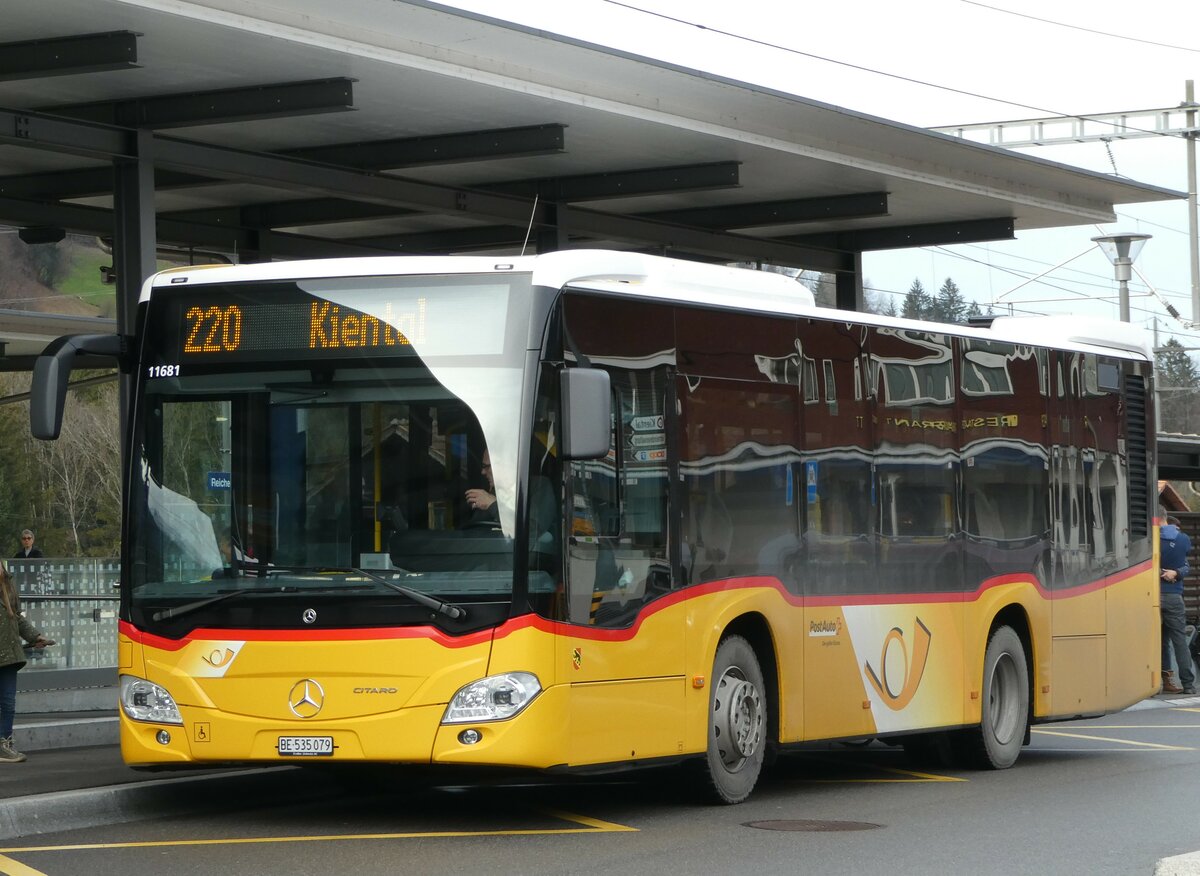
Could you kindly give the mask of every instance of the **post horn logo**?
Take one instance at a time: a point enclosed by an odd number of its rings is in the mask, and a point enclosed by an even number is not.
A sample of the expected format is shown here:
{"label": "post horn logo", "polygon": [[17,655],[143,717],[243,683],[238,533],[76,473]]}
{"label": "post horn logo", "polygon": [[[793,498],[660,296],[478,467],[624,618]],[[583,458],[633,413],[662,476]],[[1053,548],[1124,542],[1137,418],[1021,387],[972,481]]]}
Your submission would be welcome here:
{"label": "post horn logo", "polygon": [[[917,616],[914,620],[913,651],[910,659],[903,631],[897,627],[892,628],[884,638],[880,660],[880,672],[876,673],[869,662],[864,664],[864,669],[872,686],[884,703],[891,709],[897,711],[906,707],[914,697],[921,682],[928,657],[932,635],[929,630]],[[889,677],[888,668],[889,651],[894,647],[899,648],[903,664],[902,678]]]}
{"label": "post horn logo", "polygon": [[211,666],[215,668],[220,668],[229,664],[235,655],[234,651],[226,647],[223,651],[220,649],[215,649],[208,655],[202,655],[202,659]]}
{"label": "post horn logo", "polygon": [[319,713],[323,706],[325,695],[323,689],[319,683],[311,679],[303,679],[294,684],[289,694],[288,701],[290,710],[298,717],[304,719],[313,717]]}

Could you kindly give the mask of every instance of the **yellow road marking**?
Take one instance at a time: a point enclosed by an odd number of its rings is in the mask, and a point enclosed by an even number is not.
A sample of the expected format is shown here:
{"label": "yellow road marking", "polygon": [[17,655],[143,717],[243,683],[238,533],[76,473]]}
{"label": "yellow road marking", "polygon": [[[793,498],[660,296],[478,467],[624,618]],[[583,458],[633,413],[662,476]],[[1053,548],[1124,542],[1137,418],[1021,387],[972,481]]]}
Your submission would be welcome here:
{"label": "yellow road marking", "polygon": [[[871,764],[872,765],[858,765],[867,770],[895,774],[906,778],[849,778],[827,779],[801,779],[803,783],[818,784],[867,783],[919,783],[942,782],[965,782],[970,780],[965,778],[926,773],[916,771]],[[823,759],[822,762],[844,766],[844,761]]]}
{"label": "yellow road marking", "polygon": [[[1200,730],[1200,724],[1088,724],[1083,730]],[[1042,727],[1033,727],[1033,733],[1045,733]],[[1191,709],[1195,712],[1200,712],[1200,709]]]}
{"label": "yellow road marking", "polygon": [[8,876],[46,876],[46,874],[6,857],[0,855],[0,872]]}
{"label": "yellow road marking", "polygon": [[[638,828],[613,823],[561,811],[548,811],[544,813],[582,826],[562,828],[461,831],[422,831],[386,833],[300,836],[144,841],[117,843],[96,843],[19,847],[0,849],[4,853],[16,853],[141,848],[219,845],[240,845],[277,843],[428,838],[448,838],[557,835],[603,832],[637,832]],[[15,871],[9,876],[43,876],[34,870]],[[0,856],[0,864],[8,860]]]}
{"label": "yellow road marking", "polygon": [[1035,728],[1033,732],[1044,735],[1104,742],[1169,751],[1191,751],[1196,749],[1188,747],[1174,746],[1152,743],[1083,734],[1072,733]]}
{"label": "yellow road marking", "polygon": [[559,810],[542,810],[543,814],[587,826],[601,832],[638,832],[638,828],[618,824],[575,814]]}

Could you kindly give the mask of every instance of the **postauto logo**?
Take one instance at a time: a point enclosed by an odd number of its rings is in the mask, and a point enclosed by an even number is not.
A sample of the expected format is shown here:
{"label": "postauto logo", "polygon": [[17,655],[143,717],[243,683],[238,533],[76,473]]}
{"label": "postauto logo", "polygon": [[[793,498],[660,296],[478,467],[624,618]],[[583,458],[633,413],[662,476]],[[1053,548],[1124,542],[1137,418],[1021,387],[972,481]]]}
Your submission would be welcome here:
{"label": "postauto logo", "polygon": [[[898,627],[893,627],[884,638],[879,662],[880,670],[876,671],[869,662],[864,663],[864,669],[870,683],[884,704],[896,711],[903,709],[912,701],[920,684],[928,658],[932,634],[919,617],[914,617],[911,655],[903,631]],[[899,677],[888,672],[888,659],[890,653],[894,654],[903,670]]]}

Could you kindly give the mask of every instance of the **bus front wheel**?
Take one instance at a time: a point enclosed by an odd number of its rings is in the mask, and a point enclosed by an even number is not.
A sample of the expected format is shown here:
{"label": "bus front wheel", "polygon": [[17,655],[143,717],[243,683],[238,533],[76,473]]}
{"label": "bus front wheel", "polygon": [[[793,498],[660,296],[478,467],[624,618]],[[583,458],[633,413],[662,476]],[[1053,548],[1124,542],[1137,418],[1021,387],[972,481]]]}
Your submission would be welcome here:
{"label": "bus front wheel", "polygon": [[708,744],[704,771],[709,794],[717,802],[729,804],[739,803],[747,798],[755,786],[763,764],[768,732],[767,703],[762,672],[754,650],[742,636],[730,635],[721,642],[715,655],[708,715]]}
{"label": "bus front wheel", "polygon": [[989,639],[985,655],[982,691],[982,721],[980,726],[964,732],[965,752],[973,765],[986,769],[1006,769],[1014,764],[1024,743],[1030,708],[1030,689],[1027,658],[1022,640],[1011,627],[1003,626],[996,629]]}

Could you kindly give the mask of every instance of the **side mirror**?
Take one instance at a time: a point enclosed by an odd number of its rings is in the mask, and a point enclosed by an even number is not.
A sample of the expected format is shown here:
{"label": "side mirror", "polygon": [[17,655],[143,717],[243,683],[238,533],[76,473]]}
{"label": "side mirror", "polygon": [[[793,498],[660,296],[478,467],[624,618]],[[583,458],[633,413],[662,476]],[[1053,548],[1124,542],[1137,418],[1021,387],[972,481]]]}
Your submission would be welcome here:
{"label": "side mirror", "polygon": [[567,368],[561,372],[560,380],[562,409],[564,416],[562,451],[565,459],[596,459],[608,455],[611,442],[611,392],[609,374],[601,369]]}
{"label": "side mirror", "polygon": [[30,432],[37,439],[52,440],[59,438],[68,385],[75,358],[79,354],[89,354],[115,358],[119,366],[123,364],[126,342],[125,336],[112,334],[63,336],[50,343],[35,362],[32,375],[30,401]]}

